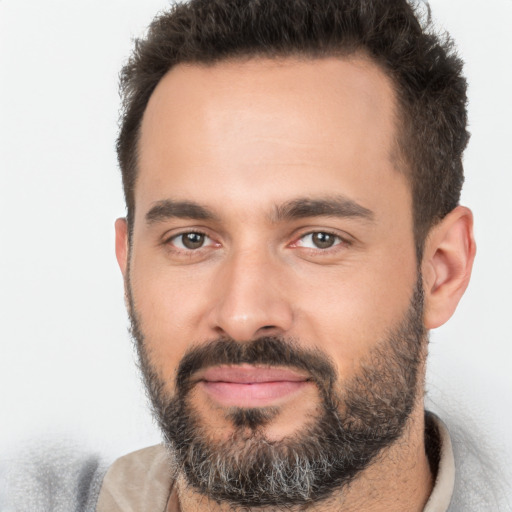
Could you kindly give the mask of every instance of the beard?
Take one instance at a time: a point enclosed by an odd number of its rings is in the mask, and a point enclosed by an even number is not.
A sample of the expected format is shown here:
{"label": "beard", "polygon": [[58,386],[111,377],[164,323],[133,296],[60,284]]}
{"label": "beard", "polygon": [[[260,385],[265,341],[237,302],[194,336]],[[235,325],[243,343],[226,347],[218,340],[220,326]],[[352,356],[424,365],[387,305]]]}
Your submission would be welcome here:
{"label": "beard", "polygon": [[[246,343],[223,337],[191,348],[182,359],[176,371],[174,393],[171,397],[166,390],[168,383],[162,380],[151,362],[129,284],[127,288],[130,308],[131,331],[137,347],[141,372],[152,407],[175,465],[175,469],[194,490],[218,502],[246,508],[303,506],[326,499],[341,491],[383,451],[401,437],[416,401],[418,390],[419,369],[423,362],[427,338],[423,322],[423,300],[422,281],[419,275],[409,307],[401,322],[361,360],[357,374],[346,381],[340,380],[333,362],[321,350],[306,350],[295,340],[283,337],[262,337]],[[316,386],[320,400],[320,410],[304,420],[304,425],[293,434],[279,440],[270,440],[265,435],[265,428],[279,413],[279,407],[244,408],[230,406],[224,414],[233,428],[228,440],[213,439],[199,412],[191,403],[195,372],[211,366],[240,364],[286,367],[306,371]]]}

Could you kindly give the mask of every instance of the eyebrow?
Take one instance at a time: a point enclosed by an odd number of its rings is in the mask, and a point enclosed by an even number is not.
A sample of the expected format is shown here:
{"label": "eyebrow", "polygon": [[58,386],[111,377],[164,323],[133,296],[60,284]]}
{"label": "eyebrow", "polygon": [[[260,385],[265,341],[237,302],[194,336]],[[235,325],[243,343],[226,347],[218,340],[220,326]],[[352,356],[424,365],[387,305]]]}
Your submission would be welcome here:
{"label": "eyebrow", "polygon": [[167,199],[156,202],[146,214],[145,219],[147,224],[152,224],[165,221],[173,218],[202,220],[217,220],[217,216],[213,214],[213,212],[207,208],[191,201],[176,201]]}
{"label": "eyebrow", "polygon": [[[289,220],[323,216],[347,218],[357,218],[372,221],[374,217],[374,213],[356,202],[343,196],[334,196],[325,198],[314,199],[308,198],[298,198],[276,206],[270,220],[276,223]],[[219,220],[217,216],[208,208],[192,201],[177,201],[168,199],[156,202],[145,215],[146,223],[150,225],[174,218],[198,220]]]}
{"label": "eyebrow", "polygon": [[312,217],[324,216],[346,218],[357,218],[369,221],[374,221],[374,213],[370,210],[359,204],[353,200],[343,196],[332,196],[325,198],[314,199],[308,198],[298,198],[278,206],[276,206],[274,214],[272,218],[274,222]]}

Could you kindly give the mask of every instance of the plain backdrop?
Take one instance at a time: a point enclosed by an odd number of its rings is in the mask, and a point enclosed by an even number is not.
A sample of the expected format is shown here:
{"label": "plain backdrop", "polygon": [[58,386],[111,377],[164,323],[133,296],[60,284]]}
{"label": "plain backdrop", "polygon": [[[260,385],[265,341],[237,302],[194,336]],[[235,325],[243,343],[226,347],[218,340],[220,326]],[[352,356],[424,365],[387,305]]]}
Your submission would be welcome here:
{"label": "plain backdrop", "polygon": [[[68,439],[111,458],[159,441],[160,437],[151,418],[135,364],[123,299],[122,279],[114,257],[114,219],[125,214],[114,148],[119,103],[117,83],[119,69],[129,54],[134,36],[140,36],[154,15],[168,5],[164,0],[91,0],[80,2],[49,0],[0,0],[0,455],[39,438]],[[434,0],[429,2],[438,25],[452,34],[465,61],[469,85],[471,142],[465,156],[466,180],[462,203],[473,208],[478,251],[472,282],[454,318],[446,325],[432,333],[427,388],[433,408],[470,419],[478,426],[479,438],[487,440],[510,467],[512,460],[512,340],[511,336],[512,234],[511,222],[512,190],[512,66],[512,0]]]}

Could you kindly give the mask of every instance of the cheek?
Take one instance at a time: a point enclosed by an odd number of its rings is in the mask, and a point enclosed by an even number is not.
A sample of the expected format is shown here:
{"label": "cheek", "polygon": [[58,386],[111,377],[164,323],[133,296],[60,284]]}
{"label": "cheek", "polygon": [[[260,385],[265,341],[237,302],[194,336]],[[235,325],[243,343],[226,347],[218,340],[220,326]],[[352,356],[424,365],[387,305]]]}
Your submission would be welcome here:
{"label": "cheek", "polygon": [[375,261],[373,266],[369,260],[365,266],[340,269],[335,267],[324,281],[329,285],[318,287],[314,280],[300,292],[295,292],[302,297],[297,315],[300,320],[297,335],[305,341],[309,341],[325,352],[334,360],[342,376],[349,376],[357,371],[361,359],[380,342],[385,340],[388,332],[400,323],[408,309],[416,281],[416,266],[413,257],[406,263],[402,261],[387,261],[383,256]]}
{"label": "cheek", "polygon": [[[132,293],[135,307],[145,339],[145,343],[153,365],[163,379],[168,380],[172,376],[184,354],[191,344],[205,341],[197,331],[200,304],[203,293],[197,286],[198,280],[181,271],[177,272],[167,266],[160,267],[149,259],[139,258],[134,258],[130,276]],[[148,260],[148,264],[143,263]]]}

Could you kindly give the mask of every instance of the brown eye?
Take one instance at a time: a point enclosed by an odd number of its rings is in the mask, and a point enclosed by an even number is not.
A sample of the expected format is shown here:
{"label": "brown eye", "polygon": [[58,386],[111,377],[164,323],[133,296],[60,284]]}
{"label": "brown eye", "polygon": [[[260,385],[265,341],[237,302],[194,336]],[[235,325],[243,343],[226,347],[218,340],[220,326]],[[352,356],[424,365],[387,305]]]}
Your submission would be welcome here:
{"label": "brown eye", "polygon": [[335,244],[338,239],[338,237],[328,233],[320,232],[316,232],[311,234],[311,241],[317,248],[322,249],[327,249],[331,247]]}
{"label": "brown eye", "polygon": [[309,249],[320,250],[325,250],[330,249],[341,244],[347,244],[340,236],[327,232],[319,231],[311,232],[302,236],[296,243],[296,246],[305,248]]}
{"label": "brown eye", "polygon": [[181,245],[185,248],[190,250],[199,249],[204,245],[206,237],[204,234],[191,232],[189,233],[185,233],[176,237],[175,240],[175,245],[179,246]]}

